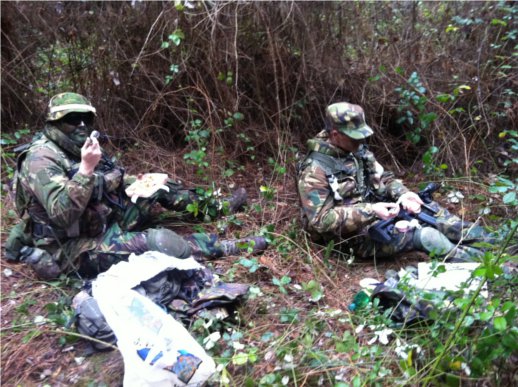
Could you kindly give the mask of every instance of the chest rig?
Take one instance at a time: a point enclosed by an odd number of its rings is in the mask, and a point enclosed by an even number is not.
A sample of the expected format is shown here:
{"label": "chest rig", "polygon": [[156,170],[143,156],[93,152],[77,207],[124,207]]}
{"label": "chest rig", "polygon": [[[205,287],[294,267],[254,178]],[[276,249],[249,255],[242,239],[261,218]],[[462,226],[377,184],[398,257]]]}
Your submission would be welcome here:
{"label": "chest rig", "polygon": [[359,150],[354,154],[350,153],[341,157],[334,155],[333,156],[319,151],[314,151],[309,154],[306,160],[307,165],[313,162],[317,163],[320,168],[323,169],[335,202],[340,203],[348,203],[362,201],[368,201],[370,197],[375,189],[375,185],[371,181],[374,175],[375,171],[370,171],[369,167],[370,165],[367,159],[367,146],[361,146]]}
{"label": "chest rig", "polygon": [[61,148],[44,136],[42,136],[21,152],[18,157],[16,175],[14,181],[16,203],[17,211],[21,217],[27,211],[30,218],[34,239],[60,240],[77,237],[81,235],[95,236],[104,231],[113,207],[123,208],[123,180],[124,170],[107,158],[104,154],[94,173],[94,188],[90,202],[81,218],[77,220],[66,229],[53,225],[48,218],[43,207],[30,191],[23,188],[21,176],[22,163],[31,149],[46,148],[51,149],[55,156],[55,161],[66,174],[68,178],[72,179],[79,169],[80,161],[72,155],[66,153]]}

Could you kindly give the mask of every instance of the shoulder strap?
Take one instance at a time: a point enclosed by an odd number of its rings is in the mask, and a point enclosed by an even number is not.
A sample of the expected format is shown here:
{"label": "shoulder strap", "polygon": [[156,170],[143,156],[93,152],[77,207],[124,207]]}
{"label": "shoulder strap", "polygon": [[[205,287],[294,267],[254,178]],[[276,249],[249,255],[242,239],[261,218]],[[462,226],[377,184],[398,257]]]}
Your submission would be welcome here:
{"label": "shoulder strap", "polygon": [[21,219],[24,214],[26,210],[30,200],[24,193],[20,183],[20,171],[22,163],[26,156],[29,150],[29,147],[25,147],[18,156],[16,162],[16,167],[14,176],[13,181],[13,190],[14,194],[16,210]]}
{"label": "shoulder strap", "polygon": [[309,154],[308,159],[316,161],[323,170],[328,177],[336,174],[340,172],[344,171],[343,162],[339,159],[323,153],[314,151]]}

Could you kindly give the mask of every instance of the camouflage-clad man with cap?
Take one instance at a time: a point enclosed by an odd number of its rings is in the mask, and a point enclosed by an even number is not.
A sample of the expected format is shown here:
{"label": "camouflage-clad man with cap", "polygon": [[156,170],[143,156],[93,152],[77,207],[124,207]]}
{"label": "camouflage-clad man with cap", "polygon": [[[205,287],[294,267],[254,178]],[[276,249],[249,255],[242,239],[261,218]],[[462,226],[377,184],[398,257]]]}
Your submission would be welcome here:
{"label": "camouflage-clad man with cap", "polygon": [[433,255],[460,261],[469,260],[480,255],[481,251],[468,244],[487,235],[481,227],[465,222],[433,202],[429,205],[436,211],[437,229],[423,225],[405,232],[395,231],[389,243],[376,242],[369,237],[368,230],[371,226],[381,220],[396,218],[401,208],[410,213],[417,213],[421,211],[422,201],[418,195],[410,190],[390,172],[384,170],[364,143],[365,139],[373,134],[373,130],[366,124],[363,110],[360,106],[340,101],[327,107],[325,129],[308,142],[309,153],[300,165],[298,176],[298,190],[302,208],[304,226],[314,240],[325,241],[334,240],[339,249],[345,252],[351,252],[357,257],[387,257],[403,251],[420,250]]}
{"label": "camouflage-clad man with cap", "polygon": [[[155,250],[180,258],[185,258],[192,255],[202,255],[211,257],[236,254],[243,248],[252,247],[255,252],[266,248],[266,240],[261,237],[219,241],[216,235],[198,233],[182,238],[170,230],[161,228],[145,229],[144,224],[149,219],[152,205],[157,202],[168,209],[180,212],[186,212],[187,205],[199,199],[193,190],[184,189],[180,184],[171,179],[167,180],[167,190],[159,190],[148,199],[139,198],[136,203],[131,202],[125,193],[125,189],[136,177],[126,175],[122,168],[110,160],[102,150],[97,139],[90,134],[97,111],[84,96],[74,93],[62,93],[53,97],[49,103],[47,121],[43,131],[18,158],[15,181],[16,207],[22,219],[12,230],[6,245],[6,259],[20,260],[30,264],[40,278],[52,279],[63,273],[77,272],[88,275],[94,275],[107,269],[110,265],[126,258],[131,253],[142,253],[149,250]],[[210,203],[212,212],[235,211],[246,202],[246,191],[239,189],[229,200]]]}

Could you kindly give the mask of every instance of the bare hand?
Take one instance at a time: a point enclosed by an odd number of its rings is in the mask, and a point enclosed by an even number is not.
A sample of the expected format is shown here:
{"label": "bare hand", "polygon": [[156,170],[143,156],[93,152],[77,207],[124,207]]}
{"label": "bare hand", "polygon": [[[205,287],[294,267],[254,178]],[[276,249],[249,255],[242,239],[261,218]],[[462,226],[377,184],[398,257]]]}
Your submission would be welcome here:
{"label": "bare hand", "polygon": [[372,204],[372,208],[374,212],[377,217],[383,220],[394,218],[398,215],[399,211],[399,205],[395,203],[380,202]]}
{"label": "bare hand", "polygon": [[420,212],[421,210],[421,205],[424,204],[420,197],[415,193],[413,192],[406,192],[405,194],[401,195],[401,196],[397,202],[401,204],[402,208],[411,213],[416,214]]}
{"label": "bare hand", "polygon": [[81,149],[81,161],[78,172],[89,177],[93,172],[100,160],[102,155],[99,143],[96,137],[88,137],[85,142],[85,143]]}

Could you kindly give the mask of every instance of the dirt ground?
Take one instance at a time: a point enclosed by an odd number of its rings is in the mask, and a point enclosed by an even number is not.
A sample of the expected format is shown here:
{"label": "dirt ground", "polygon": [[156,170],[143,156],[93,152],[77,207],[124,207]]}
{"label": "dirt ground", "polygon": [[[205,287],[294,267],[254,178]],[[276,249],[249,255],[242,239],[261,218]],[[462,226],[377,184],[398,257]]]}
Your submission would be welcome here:
{"label": "dirt ground", "polygon": [[[66,306],[78,291],[79,281],[52,283],[38,281],[29,268],[22,264],[8,262],[1,259],[1,295],[2,343],[1,347],[2,385],[9,386],[70,386],[118,386],[122,384],[124,369],[121,355],[118,351],[94,352],[87,340],[81,338],[71,343],[71,336],[62,332],[60,326],[51,324],[37,325],[38,316],[46,316],[53,307],[48,305]],[[235,186],[246,186],[249,194],[248,210],[236,215],[243,225],[239,227],[231,224],[225,235],[238,237],[252,234],[265,224],[273,224],[279,241],[283,239],[282,235],[294,237],[297,247],[285,252],[274,243],[267,251],[256,257],[261,267],[253,274],[241,266],[234,265],[240,257],[229,257],[207,263],[215,272],[226,273],[234,267],[234,282],[247,283],[260,287],[263,293],[275,301],[278,309],[289,307],[311,308],[306,299],[301,299],[291,294],[281,294],[272,283],[272,277],[290,276],[293,283],[304,283],[316,278],[324,289],[325,305],[345,311],[359,288],[359,280],[368,277],[383,281],[386,270],[402,268],[428,258],[418,253],[411,253],[392,259],[379,262],[367,261],[356,261],[350,264],[339,257],[325,257],[324,248],[310,243],[304,246],[307,240],[298,228],[298,200],[292,189],[293,183],[288,176],[275,183],[276,195],[274,200],[267,202],[261,196],[259,187],[266,178],[262,176],[252,182],[243,175],[235,176]],[[257,299],[244,304],[240,312],[244,320],[253,319],[256,327],[272,328],[268,313],[259,313],[265,301]],[[3,226],[2,241],[6,238],[10,226],[14,220],[10,217],[11,203],[6,195],[2,209]],[[259,379],[270,367],[267,362],[259,362],[252,371]],[[188,232],[191,226],[183,226],[174,230],[180,233]],[[215,224],[207,224],[205,229],[214,230]],[[252,210],[261,206],[261,212]],[[257,329],[256,335],[261,335],[261,329]]]}

